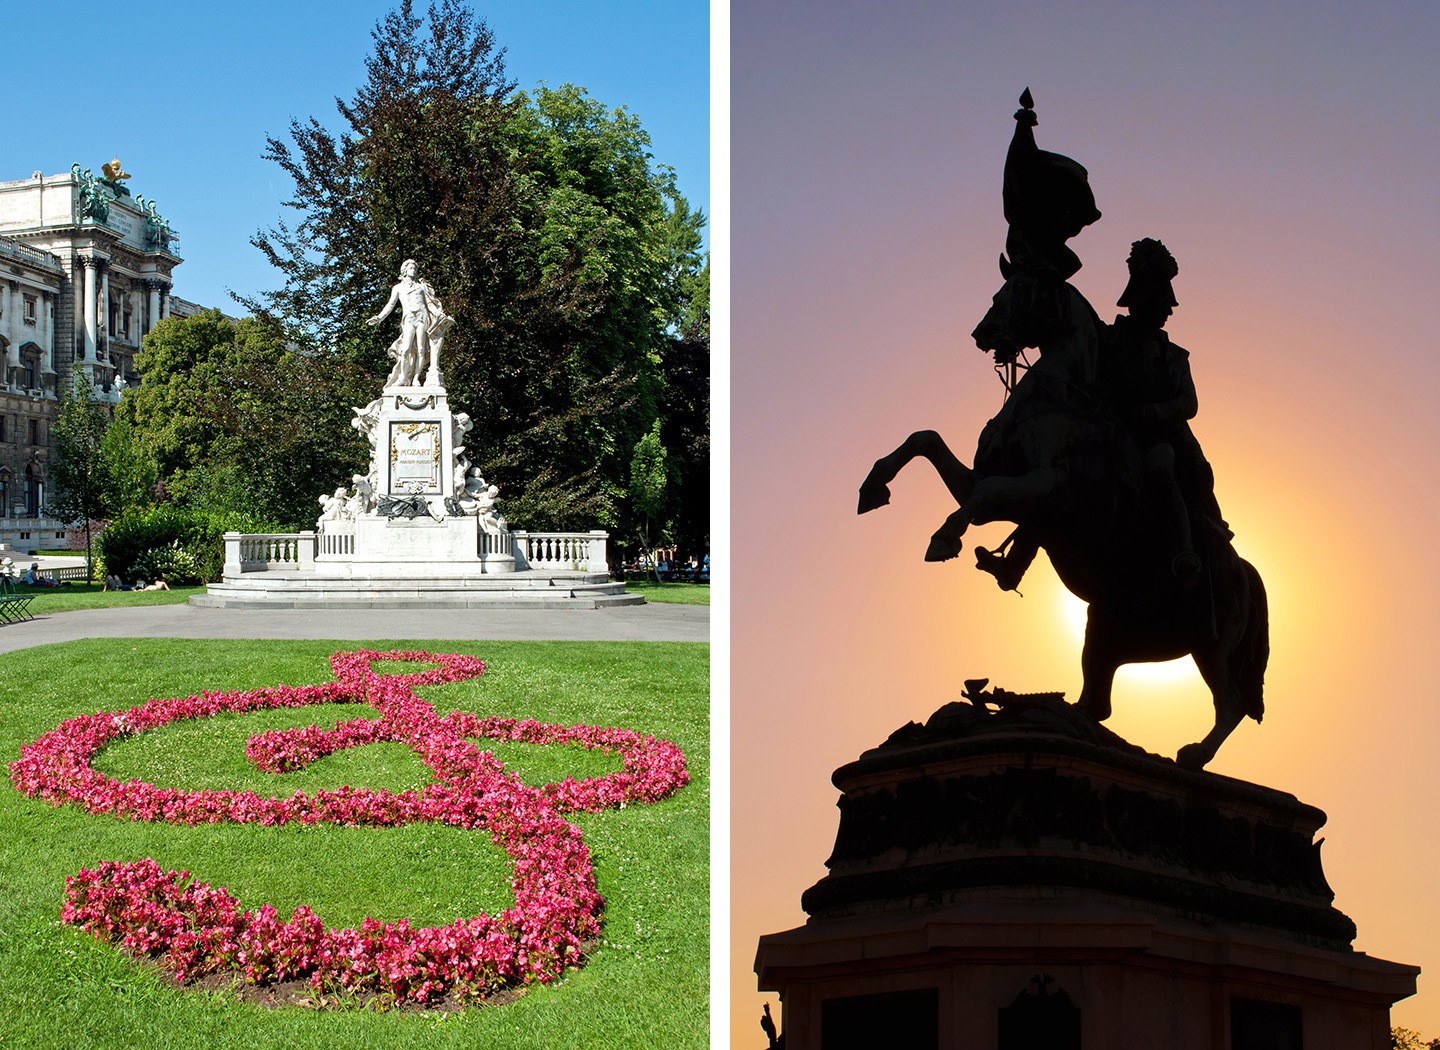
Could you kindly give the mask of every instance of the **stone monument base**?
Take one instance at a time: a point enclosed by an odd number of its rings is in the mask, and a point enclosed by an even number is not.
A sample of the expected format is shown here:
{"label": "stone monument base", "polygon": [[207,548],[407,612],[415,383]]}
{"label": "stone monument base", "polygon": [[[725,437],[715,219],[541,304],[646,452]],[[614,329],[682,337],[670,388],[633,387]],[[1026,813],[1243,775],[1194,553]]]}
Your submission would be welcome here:
{"label": "stone monument base", "polygon": [[1389,1006],[1414,992],[1417,968],[1371,958],[1362,953],[1305,946],[1224,923],[1183,922],[1039,886],[1024,893],[1006,893],[984,903],[808,921],[804,926],[761,938],[756,964],[760,988],[780,993],[786,1050],[904,1047],[908,1050],[1108,1050],[1112,1048],[1316,1050],[1389,1050]]}
{"label": "stone monument base", "polygon": [[828,875],[804,894],[805,926],[761,938],[755,964],[761,988],[781,993],[786,1050],[904,1047],[908,1050],[1066,1050],[1153,1047],[1169,1050],[1384,1050],[1389,1047],[1389,1007],[1415,991],[1417,968],[1372,958],[1351,948],[1355,925],[1333,906],[1314,837],[1326,816],[1292,795],[1214,774],[1191,771],[1125,743],[1052,694],[1022,697],[1002,693],[944,707],[925,726],[910,724],[834,774],[842,816]]}
{"label": "stone monument base", "polygon": [[514,571],[514,554],[489,554],[483,550],[478,523],[473,516],[445,517],[438,520],[428,517],[410,519],[361,516],[353,522],[353,551],[345,555],[317,554],[314,565],[317,574],[333,574],[337,566],[377,564],[430,564],[454,569],[464,565],[477,566],[485,561],[485,571],[490,574]]}
{"label": "stone monument base", "polygon": [[417,571],[414,565],[407,574],[367,573],[362,565],[352,565],[347,575],[304,574],[285,570],[252,572],[208,586],[206,593],[193,596],[189,604],[215,608],[404,608],[416,606],[435,608],[476,609],[484,608],[599,609],[645,603],[642,595],[625,592],[623,582],[614,581],[605,573],[559,573],[544,571],[511,572],[499,575],[456,575],[453,566]]}
{"label": "stone monument base", "polygon": [[346,533],[226,534],[222,580],[189,600],[195,606],[236,608],[407,608],[417,606],[462,609],[491,607],[597,609],[645,603],[642,595],[627,593],[623,582],[612,580],[606,568],[604,531],[581,534],[542,534],[518,532],[493,539],[477,533],[474,517],[360,520]]}

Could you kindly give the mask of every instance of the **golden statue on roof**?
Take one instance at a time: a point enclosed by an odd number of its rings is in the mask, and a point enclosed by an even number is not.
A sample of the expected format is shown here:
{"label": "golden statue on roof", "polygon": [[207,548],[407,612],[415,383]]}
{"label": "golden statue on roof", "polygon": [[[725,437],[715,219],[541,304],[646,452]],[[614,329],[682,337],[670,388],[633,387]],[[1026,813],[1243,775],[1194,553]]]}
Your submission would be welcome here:
{"label": "golden statue on roof", "polygon": [[102,171],[106,179],[111,182],[117,182],[128,179],[132,177],[130,173],[124,171],[117,155],[112,161],[102,164]]}

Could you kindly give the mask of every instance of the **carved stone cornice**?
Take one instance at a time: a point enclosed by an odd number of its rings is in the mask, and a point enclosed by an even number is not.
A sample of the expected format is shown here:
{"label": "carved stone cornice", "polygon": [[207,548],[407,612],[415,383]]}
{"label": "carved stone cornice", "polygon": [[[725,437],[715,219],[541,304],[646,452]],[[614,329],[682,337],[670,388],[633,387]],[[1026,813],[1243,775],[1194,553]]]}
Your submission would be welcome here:
{"label": "carved stone cornice", "polygon": [[875,913],[902,901],[927,900],[962,903],[1016,887],[1042,886],[1086,897],[1123,898],[1159,913],[1210,915],[1344,951],[1356,934],[1353,922],[1333,907],[1333,892],[1325,879],[1315,832],[1326,822],[1324,813],[1284,792],[1182,767],[1127,744],[1056,698],[1036,696],[992,715],[958,702],[941,709],[925,726],[905,726],[882,745],[836,771],[833,781],[841,789],[840,822],[826,877],[806,891],[801,903],[814,918]]}

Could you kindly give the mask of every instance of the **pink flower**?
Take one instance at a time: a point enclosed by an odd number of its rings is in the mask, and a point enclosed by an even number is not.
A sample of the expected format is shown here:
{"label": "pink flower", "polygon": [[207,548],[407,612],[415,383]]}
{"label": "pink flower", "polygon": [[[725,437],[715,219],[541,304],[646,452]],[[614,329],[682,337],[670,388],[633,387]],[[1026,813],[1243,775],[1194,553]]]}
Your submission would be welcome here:
{"label": "pink flower", "polygon": [[[210,972],[237,971],[254,984],[306,977],[316,989],[353,989],[387,993],[399,1001],[430,1002],[453,991],[462,1001],[512,983],[547,982],[581,961],[580,945],[598,934],[602,902],[581,832],[559,815],[566,810],[590,811],[665,798],[688,782],[683,753],[674,744],[625,729],[559,725],[459,712],[440,717],[413,687],[461,681],[483,674],[484,662],[464,655],[360,650],[331,656],[336,682],[152,700],[123,712],[77,716],[26,746],[9,768],[13,785],[26,795],[128,819],[191,824],[230,822],[274,826],[289,822],[387,826],[426,820],[486,830],[514,861],[515,908],[429,929],[364,920],[359,929],[329,929],[304,905],[283,922],[272,905],[245,911],[223,888],[188,882],[189,872],[162,871],[152,858],[128,863],[107,861],[68,878],[61,918],[140,955],[158,957],[184,982]],[[235,712],[330,703],[369,704],[381,717],[261,733],[249,738],[245,753],[260,769],[277,773],[293,771],[337,750],[386,740],[409,745],[438,778],[416,793],[348,788],[269,799],[248,791],[184,791],[133,780],[121,783],[90,768],[92,759],[107,743],[179,720]],[[621,772],[529,788],[471,739],[577,744],[622,756]],[[429,670],[388,676],[373,670],[377,660],[438,664]]]}

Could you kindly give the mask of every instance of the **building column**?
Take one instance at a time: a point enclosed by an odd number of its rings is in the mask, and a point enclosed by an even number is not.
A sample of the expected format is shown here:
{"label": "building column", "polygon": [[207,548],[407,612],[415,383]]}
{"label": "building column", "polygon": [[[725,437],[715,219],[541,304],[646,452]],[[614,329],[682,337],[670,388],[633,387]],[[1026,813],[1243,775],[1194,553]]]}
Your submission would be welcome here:
{"label": "building column", "polygon": [[[42,374],[55,372],[55,302],[54,295],[48,291],[43,291],[40,305],[41,315],[37,320],[37,325],[43,335],[39,341],[42,347]],[[41,377],[38,385],[44,389],[44,381]]]}
{"label": "building column", "polygon": [[5,287],[4,320],[5,331],[8,347],[3,367],[3,374],[0,374],[0,385],[8,384],[10,380],[10,368],[19,364],[19,346],[23,329],[22,313],[23,305],[19,282],[15,280],[8,280]]}
{"label": "building column", "polygon": [[84,299],[84,338],[82,358],[92,360],[96,359],[98,346],[97,335],[96,308],[97,302],[96,271],[98,260],[91,257],[81,256],[80,261],[85,270],[83,295]]}
{"label": "building column", "polygon": [[109,278],[109,265],[102,265],[101,271],[99,317],[100,329],[108,349],[109,340],[113,335],[110,322],[111,308]]}
{"label": "building column", "polygon": [[171,286],[167,284],[161,284],[162,304],[162,317],[167,318],[171,316],[170,311],[170,290]]}
{"label": "building column", "polygon": [[147,292],[147,309],[142,334],[147,334],[154,326],[158,319],[159,309],[159,283],[152,279],[146,279],[142,283]]}

